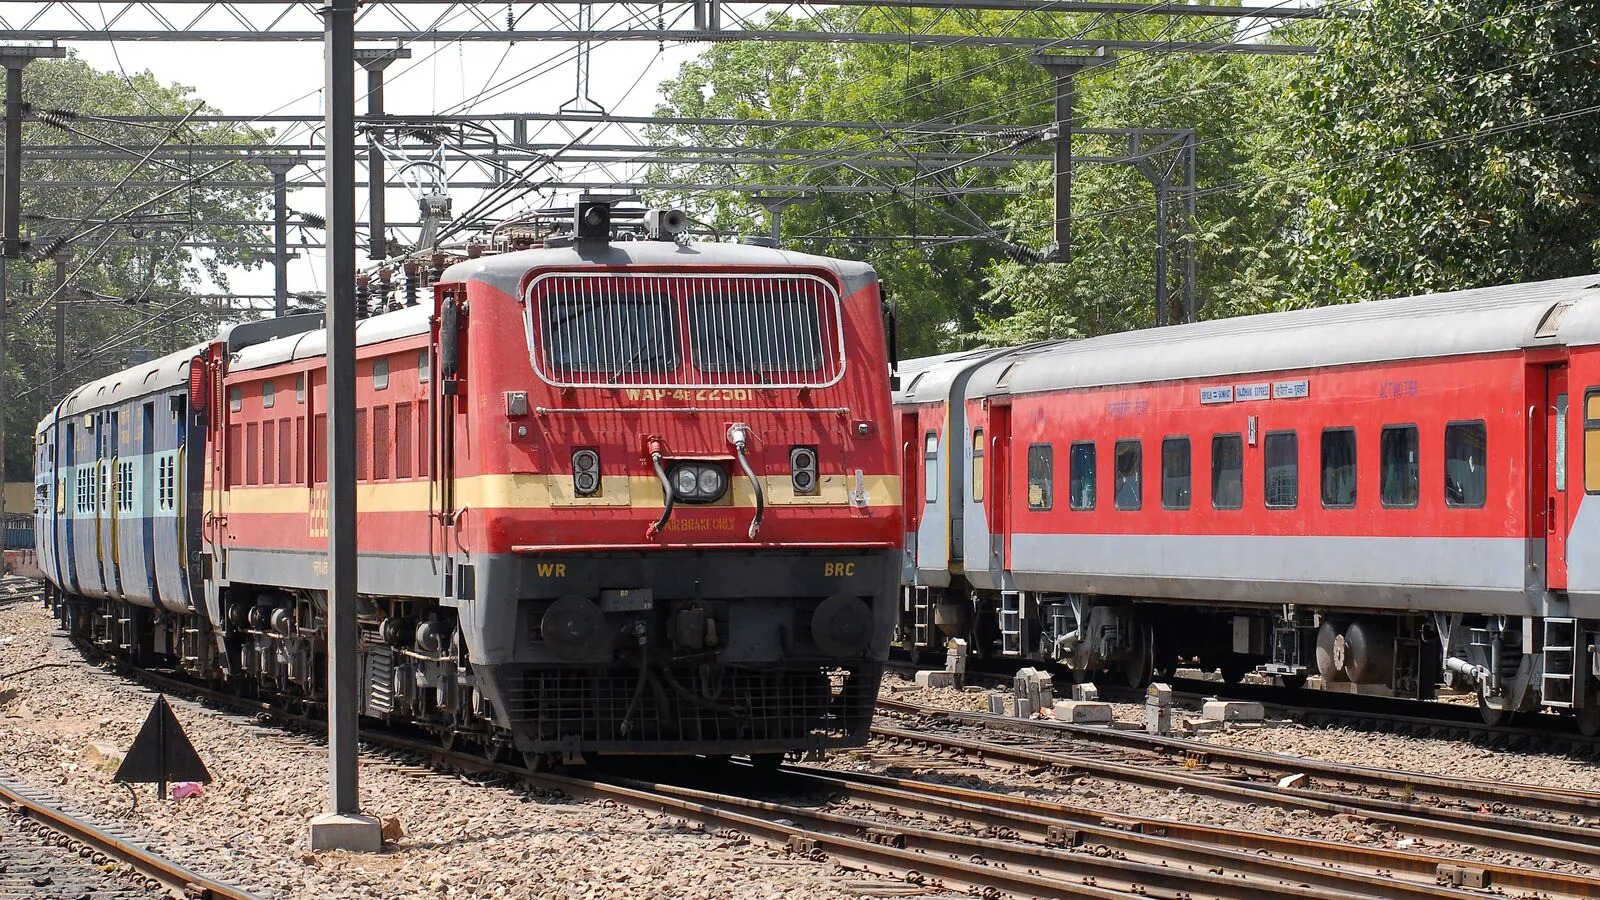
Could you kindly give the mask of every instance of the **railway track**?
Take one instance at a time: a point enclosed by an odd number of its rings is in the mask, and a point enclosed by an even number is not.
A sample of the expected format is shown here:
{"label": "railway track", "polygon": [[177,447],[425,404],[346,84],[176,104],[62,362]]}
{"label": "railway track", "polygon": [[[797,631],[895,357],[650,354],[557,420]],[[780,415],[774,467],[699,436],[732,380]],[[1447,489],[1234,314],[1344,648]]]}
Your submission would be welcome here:
{"label": "railway track", "polygon": [[[893,779],[786,764],[776,774],[741,766],[675,763],[656,780],[598,770],[580,775],[531,771],[518,765],[439,747],[436,741],[382,731],[362,735],[373,749],[399,760],[500,777],[542,789],[650,810],[786,848],[791,852],[934,890],[968,891],[980,896],[1191,897],[1238,898],[1473,897],[1465,885],[1525,890],[1553,898],[1600,896],[1600,880],[1579,875],[1443,860],[1435,857],[1265,835],[1247,835],[1153,819],[1130,823],[1106,812],[939,784],[920,779]],[[135,672],[145,683],[317,735],[321,721],[258,701],[247,701],[152,672]]]}
{"label": "railway track", "polygon": [[[197,900],[254,900],[253,896],[237,888],[200,876],[122,836],[62,810],[39,792],[0,779],[0,805],[7,813],[8,832],[0,836],[0,897],[60,897],[73,900],[90,896],[99,900],[157,896],[193,898]],[[133,878],[118,878],[119,867]]]}
{"label": "railway track", "polygon": [[[874,738],[893,748],[920,748],[991,764],[1020,766],[1208,796],[1242,804],[1304,810],[1325,815],[1353,815],[1394,829],[1397,833],[1469,847],[1481,847],[1537,859],[1562,860],[1600,870],[1600,827],[1575,824],[1570,809],[1590,795],[1511,785],[1506,793],[1517,794],[1525,816],[1509,815],[1505,804],[1495,804],[1499,812],[1460,808],[1458,794],[1445,805],[1421,792],[1406,790],[1408,773],[1392,773],[1386,781],[1378,771],[1323,764],[1325,778],[1343,769],[1367,779],[1356,786],[1386,783],[1396,796],[1379,796],[1369,788],[1360,793],[1347,792],[1347,785],[1311,778],[1306,787],[1280,787],[1275,780],[1252,780],[1250,771],[1224,764],[1212,767],[1203,758],[1210,745],[1192,744],[1196,756],[1173,759],[1165,754],[1145,754],[1142,759],[1111,755],[1099,735],[1062,731],[1042,722],[1033,735],[1011,728],[1004,718],[919,707],[914,728],[875,724]],[[1270,754],[1247,754],[1258,771],[1272,765],[1303,774],[1311,761],[1283,758],[1280,765],[1264,758]],[[1446,779],[1418,778],[1442,796],[1450,795]],[[1477,793],[1487,786],[1471,786],[1460,793]],[[1128,736],[1104,729],[1116,741]]]}
{"label": "railway track", "polygon": [[[1485,782],[1288,756],[1179,738],[1155,736],[1136,731],[1042,720],[1025,720],[880,698],[879,709],[900,716],[939,719],[984,731],[1077,744],[1084,748],[1114,747],[1129,753],[1131,759],[1144,755],[1176,763],[1188,770],[1202,770],[1222,776],[1274,784],[1284,776],[1306,775],[1320,792],[1382,803],[1400,802],[1410,806],[1428,805],[1532,819],[1554,824],[1600,823],[1600,792],[1498,782]],[[1600,838],[1600,827],[1587,827],[1583,832]]]}

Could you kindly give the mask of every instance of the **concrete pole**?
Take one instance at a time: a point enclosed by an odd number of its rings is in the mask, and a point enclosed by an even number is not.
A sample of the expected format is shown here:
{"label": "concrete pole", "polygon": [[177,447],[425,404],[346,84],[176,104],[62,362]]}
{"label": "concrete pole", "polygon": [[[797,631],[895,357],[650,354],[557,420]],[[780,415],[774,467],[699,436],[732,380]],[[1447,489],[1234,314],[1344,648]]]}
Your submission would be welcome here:
{"label": "concrete pole", "polygon": [[326,257],[327,397],[329,474],[327,492],[330,582],[327,597],[327,672],[330,811],[310,822],[311,849],[343,849],[364,852],[381,851],[381,829],[378,820],[361,814],[358,779],[358,694],[356,605],[357,571],[355,464],[355,286],[356,274],[355,203],[354,20],[358,0],[333,0],[324,10],[327,253]]}
{"label": "concrete pole", "polygon": [[[367,152],[368,178],[369,260],[382,260],[387,258],[385,193],[385,167],[383,155],[378,145],[383,137],[383,130],[375,128],[369,136],[369,144]],[[384,71],[394,60],[411,58],[411,50],[403,48],[387,49],[362,49],[355,51],[357,60],[367,73],[367,115],[374,120],[384,114]]]}
{"label": "concrete pole", "polygon": [[1075,110],[1075,75],[1086,69],[1110,64],[1114,61],[1102,47],[1090,55],[1066,55],[1036,54],[1029,57],[1031,61],[1044,67],[1054,79],[1057,136],[1054,146],[1054,182],[1052,262],[1062,263],[1070,261],[1071,230],[1072,145]]}

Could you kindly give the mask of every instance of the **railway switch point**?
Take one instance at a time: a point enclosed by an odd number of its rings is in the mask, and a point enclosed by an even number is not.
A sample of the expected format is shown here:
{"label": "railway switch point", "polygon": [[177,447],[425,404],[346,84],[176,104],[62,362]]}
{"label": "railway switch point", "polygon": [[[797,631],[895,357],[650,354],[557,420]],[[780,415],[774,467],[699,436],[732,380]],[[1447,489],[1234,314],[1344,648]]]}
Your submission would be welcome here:
{"label": "railway switch point", "polygon": [[1055,703],[1053,709],[1055,718],[1060,721],[1075,724],[1109,724],[1112,720],[1112,709],[1109,703],[1094,701],[1061,700]]}
{"label": "railway switch point", "polygon": [[346,850],[354,852],[374,853],[380,851],[382,846],[382,826],[378,819],[370,816],[328,813],[312,819],[310,826],[310,846],[313,851],[328,850]]}
{"label": "railway switch point", "polygon": [[916,673],[915,682],[919,687],[940,688],[954,687],[958,684],[956,676],[953,672],[938,670],[921,670]]}
{"label": "railway switch point", "polygon": [[1202,716],[1206,719],[1222,722],[1261,722],[1264,718],[1264,709],[1261,703],[1249,701],[1226,701],[1208,698],[1202,706]]}

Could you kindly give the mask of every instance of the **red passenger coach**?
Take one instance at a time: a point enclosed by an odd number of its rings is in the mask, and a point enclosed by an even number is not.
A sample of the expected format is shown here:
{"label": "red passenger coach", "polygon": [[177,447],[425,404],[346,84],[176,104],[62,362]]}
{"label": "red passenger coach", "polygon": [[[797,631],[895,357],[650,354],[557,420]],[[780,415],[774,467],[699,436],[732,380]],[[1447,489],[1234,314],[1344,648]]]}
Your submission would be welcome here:
{"label": "red passenger coach", "polygon": [[1487,719],[1542,706],[1574,714],[1585,731],[1599,730],[1600,565],[1595,564],[1600,481],[1600,278],[1582,278],[1209,322],[906,364],[916,374],[897,398],[903,428],[915,424],[919,477],[906,480],[922,511],[902,617],[902,643],[924,646],[940,634],[970,637],[983,651],[1058,661],[1085,675],[1110,668],[1136,685],[1195,658],[1233,680],[1255,668],[1301,686],[1314,674],[1327,686],[1426,698],[1439,682],[1477,690]]}
{"label": "red passenger coach", "polygon": [[[903,528],[882,301],[876,276],[867,265],[753,246],[579,236],[538,249],[466,260],[442,272],[431,303],[361,320],[357,329],[357,488],[363,713],[418,723],[447,741],[472,740],[488,751],[571,758],[584,753],[745,753],[770,756],[864,742],[893,625]],[[211,395],[205,493],[206,618],[214,649],[189,667],[238,679],[294,701],[320,696],[327,499],[325,335],[316,316],[243,325],[205,351],[200,397]]]}

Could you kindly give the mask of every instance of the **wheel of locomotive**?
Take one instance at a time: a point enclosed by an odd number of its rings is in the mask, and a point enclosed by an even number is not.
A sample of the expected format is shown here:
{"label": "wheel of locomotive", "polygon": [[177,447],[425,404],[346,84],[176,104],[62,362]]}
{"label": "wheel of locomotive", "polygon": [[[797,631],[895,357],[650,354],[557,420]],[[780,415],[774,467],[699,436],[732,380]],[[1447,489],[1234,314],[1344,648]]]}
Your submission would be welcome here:
{"label": "wheel of locomotive", "polygon": [[490,763],[496,765],[509,763],[514,758],[513,747],[509,744],[497,740],[492,736],[485,736],[480,749],[485,759]]}
{"label": "wheel of locomotive", "polygon": [[535,751],[526,751],[522,753],[523,768],[535,773],[546,771],[551,768],[551,756],[547,753]]}
{"label": "wheel of locomotive", "polygon": [[1279,677],[1284,688],[1297,689],[1304,688],[1308,681],[1308,677],[1303,675],[1284,675]]}
{"label": "wheel of locomotive", "polygon": [[752,766],[759,772],[767,773],[774,772],[782,765],[784,758],[784,753],[756,753],[749,756]]}
{"label": "wheel of locomotive", "polygon": [[1579,732],[1587,737],[1594,737],[1600,734],[1600,689],[1591,682],[1585,686],[1583,705],[1576,711],[1575,718]]}
{"label": "wheel of locomotive", "polygon": [[1507,724],[1512,716],[1512,712],[1506,709],[1502,698],[1490,698],[1480,688],[1478,700],[1479,711],[1483,722],[1490,727],[1499,727]]}

